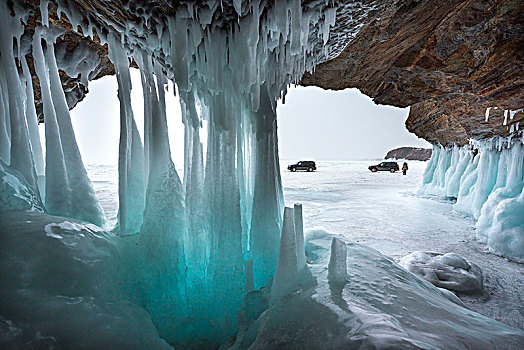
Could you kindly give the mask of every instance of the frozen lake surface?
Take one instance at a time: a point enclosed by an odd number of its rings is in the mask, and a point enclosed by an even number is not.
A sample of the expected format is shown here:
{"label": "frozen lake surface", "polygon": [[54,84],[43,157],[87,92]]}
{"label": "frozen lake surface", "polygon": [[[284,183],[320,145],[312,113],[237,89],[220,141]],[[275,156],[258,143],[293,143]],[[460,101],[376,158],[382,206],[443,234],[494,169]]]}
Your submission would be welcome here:
{"label": "frozen lake surface", "polygon": [[[484,275],[484,293],[459,297],[473,310],[517,328],[524,329],[524,266],[488,252],[486,246],[475,239],[474,219],[453,212],[452,201],[418,196],[417,190],[422,181],[422,175],[426,162],[410,162],[407,177],[400,172],[394,173],[385,172],[371,173],[367,167],[380,161],[317,161],[317,171],[312,173],[304,172],[291,173],[285,168],[293,161],[280,161],[286,206],[291,206],[295,203],[302,203],[305,228],[320,228],[343,235],[352,240],[372,247],[384,254],[398,259],[414,251],[455,252],[482,268]],[[88,170],[111,227],[116,222],[117,208],[117,172],[115,166],[89,165]]]}

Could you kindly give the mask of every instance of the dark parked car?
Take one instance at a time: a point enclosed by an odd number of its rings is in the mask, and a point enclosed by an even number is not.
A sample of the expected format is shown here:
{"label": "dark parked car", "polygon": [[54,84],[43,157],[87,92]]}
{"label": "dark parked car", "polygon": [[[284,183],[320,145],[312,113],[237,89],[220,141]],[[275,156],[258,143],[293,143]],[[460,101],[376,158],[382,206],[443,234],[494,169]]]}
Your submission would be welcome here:
{"label": "dark parked car", "polygon": [[369,166],[368,169],[372,172],[382,171],[386,171],[395,172],[399,170],[399,166],[397,162],[382,162],[381,164]]}
{"label": "dark parked car", "polygon": [[316,165],[314,161],[300,161],[300,162],[288,166],[288,170],[294,172],[298,170],[304,170],[310,172],[316,170]]}

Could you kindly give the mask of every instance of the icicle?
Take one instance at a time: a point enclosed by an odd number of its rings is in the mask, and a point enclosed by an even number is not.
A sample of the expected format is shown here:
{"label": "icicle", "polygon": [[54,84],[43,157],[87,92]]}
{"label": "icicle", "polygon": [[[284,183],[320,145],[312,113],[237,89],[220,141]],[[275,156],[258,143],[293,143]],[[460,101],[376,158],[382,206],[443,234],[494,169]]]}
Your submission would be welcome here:
{"label": "icicle", "polygon": [[59,128],[61,144],[64,156],[68,179],[72,191],[71,214],[73,217],[87,221],[101,226],[105,221],[104,213],[99,203],[85,169],[77,143],[70,116],[69,111],[60,79],[54,53],[54,46],[52,42],[47,42],[46,58],[49,69],[49,84],[54,107],[56,111],[56,117]]}
{"label": "icicle", "polygon": [[49,0],[40,0],[40,6],[41,22],[42,26],[49,27],[48,8],[48,6]]}
{"label": "icicle", "polygon": [[278,241],[280,225],[280,182],[279,170],[277,161],[273,156],[277,154],[276,129],[276,116],[272,110],[267,89],[262,88],[261,93],[261,104],[256,116],[256,125],[255,130],[256,144],[255,148],[256,162],[251,229],[250,235],[251,247],[251,253],[254,264],[254,271],[255,289],[265,285],[275,270],[278,252]]}
{"label": "icicle", "polygon": [[117,38],[112,34],[108,36],[109,44],[109,55],[115,67],[118,85],[118,97],[120,101],[120,133],[119,156],[119,205],[118,230],[122,234],[138,233],[142,222],[145,205],[144,164],[143,147],[134,118],[131,103],[131,80],[129,71],[127,54]]}
{"label": "icicle", "polygon": [[[471,146],[446,148],[439,146],[434,146],[433,155],[426,169],[424,177],[424,183],[419,192],[434,195],[451,197],[457,199],[453,209],[458,212],[470,215],[477,219],[476,228],[476,234],[478,239],[487,243],[490,249],[509,258],[520,262],[524,261],[523,248],[518,242],[518,234],[524,227],[524,223],[521,219],[522,215],[515,214],[524,207],[524,202],[521,198],[524,182],[522,163],[524,159],[522,140],[513,140],[510,134],[508,138],[498,137],[481,141],[471,140]],[[476,149],[475,153],[471,150],[472,146]]]}
{"label": "icicle", "polygon": [[[6,119],[9,118],[10,142],[10,166],[22,174],[29,185],[38,194],[37,176],[35,171],[33,157],[30,144],[29,135],[25,118],[25,109],[24,105],[26,97],[25,92],[22,87],[14,57],[13,50],[13,40],[14,34],[21,26],[20,21],[11,17],[4,1],[0,6],[0,41],[0,65],[3,71],[3,79],[5,79],[5,84],[2,88],[4,99],[4,104],[7,104],[9,113]],[[6,151],[5,146],[2,146],[4,152]]]}
{"label": "icicle", "polygon": [[49,74],[41,43],[41,33],[39,28],[36,28],[33,38],[33,54],[36,73],[39,77],[45,122],[46,159],[45,172],[45,206],[47,211],[51,214],[56,215],[69,216],[71,208],[71,188],[69,184],[58,124],[56,119],[55,108],[52,99],[48,79]]}
{"label": "icicle", "polygon": [[489,118],[490,111],[491,107],[487,107],[489,108],[486,108],[485,115],[485,122],[488,122]]}
{"label": "icicle", "polygon": [[[153,319],[161,335],[167,340],[174,341],[172,333],[167,333],[168,329],[185,317],[187,305],[185,290],[185,279],[186,270],[183,240],[186,228],[184,204],[184,193],[182,184],[171,159],[166,117],[165,112],[163,94],[157,92],[152,66],[150,60],[144,60],[140,62],[145,100],[145,110],[148,114],[144,116],[146,128],[145,139],[149,141],[146,150],[148,157],[148,175],[146,197],[146,204],[139,239],[143,252],[141,258],[143,267],[139,277],[143,282],[141,294],[146,296],[143,300],[143,304],[151,313]],[[158,76],[157,80],[162,88],[163,76]]]}
{"label": "icicle", "polygon": [[6,164],[10,164],[10,148],[11,138],[10,133],[9,108],[8,95],[7,84],[5,78],[4,70],[2,69],[0,72],[0,159]]}

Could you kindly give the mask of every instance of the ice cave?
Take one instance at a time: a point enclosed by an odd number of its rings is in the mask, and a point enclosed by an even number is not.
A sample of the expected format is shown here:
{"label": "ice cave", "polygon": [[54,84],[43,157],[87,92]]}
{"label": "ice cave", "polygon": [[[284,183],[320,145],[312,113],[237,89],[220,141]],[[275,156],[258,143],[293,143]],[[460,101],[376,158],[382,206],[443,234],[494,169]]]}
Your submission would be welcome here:
{"label": "ice cave", "polygon": [[[407,128],[434,145],[416,195],[435,202],[447,200],[454,213],[472,220],[476,242],[481,242],[486,259],[503,259],[521,276],[524,259],[524,135],[518,124],[524,120],[522,36],[523,3],[507,1],[415,1],[277,0],[134,1],[122,0],[1,0],[0,7],[0,349],[10,349],[382,349],[524,349],[524,288],[515,303],[518,315],[510,325],[476,312],[456,292],[467,290],[450,276],[482,290],[482,277],[473,265],[455,254],[414,253],[400,261],[344,236],[344,232],[327,232],[305,214],[308,204],[286,200],[282,181],[277,128],[277,106],[292,85],[311,85],[338,90],[355,86],[379,103],[410,107]],[[114,199],[118,214],[116,224],[110,227],[77,142],[70,112],[88,93],[90,82],[108,74],[117,77],[119,105],[118,188]],[[166,95],[174,92],[180,100],[184,130],[182,171],[176,169],[171,152]],[[136,123],[131,90],[140,90],[143,98],[143,129]],[[130,69],[139,69],[141,86],[132,83]],[[421,277],[429,273],[437,283]],[[518,292],[522,278],[512,288]]]}

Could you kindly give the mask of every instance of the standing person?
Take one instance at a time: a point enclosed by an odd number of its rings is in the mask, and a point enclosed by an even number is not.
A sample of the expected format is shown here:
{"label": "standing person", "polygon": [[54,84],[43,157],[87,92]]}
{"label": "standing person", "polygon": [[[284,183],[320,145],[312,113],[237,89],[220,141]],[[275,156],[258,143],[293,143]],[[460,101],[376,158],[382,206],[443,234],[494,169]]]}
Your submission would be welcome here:
{"label": "standing person", "polygon": [[404,162],[402,168],[403,175],[406,175],[408,169],[408,165],[407,162]]}

